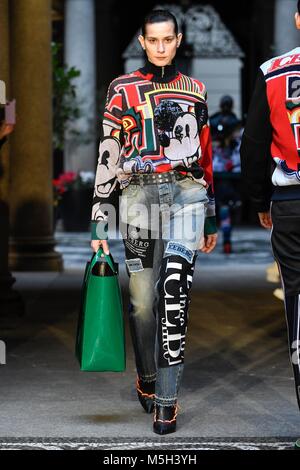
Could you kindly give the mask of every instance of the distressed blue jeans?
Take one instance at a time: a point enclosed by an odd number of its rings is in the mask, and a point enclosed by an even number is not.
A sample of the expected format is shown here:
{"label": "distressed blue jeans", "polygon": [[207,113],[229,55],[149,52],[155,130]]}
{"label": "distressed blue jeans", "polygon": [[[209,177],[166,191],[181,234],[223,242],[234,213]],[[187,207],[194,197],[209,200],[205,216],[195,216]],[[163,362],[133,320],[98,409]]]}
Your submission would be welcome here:
{"label": "distressed blue jeans", "polygon": [[137,374],[143,380],[149,382],[155,380],[155,402],[163,406],[171,405],[176,403],[184,366],[184,351],[188,317],[188,306],[190,302],[190,292],[195,262],[201,242],[204,238],[204,223],[207,198],[206,190],[200,183],[188,178],[177,180],[173,178],[173,182],[148,184],[131,184],[123,189],[120,201],[120,228],[125,248],[125,260],[129,277],[129,292],[130,296],[129,315],[129,323],[135,355]]}

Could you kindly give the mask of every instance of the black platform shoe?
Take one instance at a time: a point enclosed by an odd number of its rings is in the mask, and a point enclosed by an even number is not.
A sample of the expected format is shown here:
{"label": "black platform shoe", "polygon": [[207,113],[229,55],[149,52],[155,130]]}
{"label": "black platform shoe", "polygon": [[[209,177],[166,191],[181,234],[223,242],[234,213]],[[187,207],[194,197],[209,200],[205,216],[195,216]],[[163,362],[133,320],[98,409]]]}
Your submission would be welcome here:
{"label": "black platform shoe", "polygon": [[178,405],[162,406],[155,404],[154,420],[153,427],[154,432],[161,435],[166,434],[172,433],[176,431],[176,420],[178,412]]}
{"label": "black platform shoe", "polygon": [[147,413],[152,413],[154,409],[155,386],[155,381],[147,382],[146,382],[142,380],[137,377],[136,387],[138,398],[142,406],[146,412]]}

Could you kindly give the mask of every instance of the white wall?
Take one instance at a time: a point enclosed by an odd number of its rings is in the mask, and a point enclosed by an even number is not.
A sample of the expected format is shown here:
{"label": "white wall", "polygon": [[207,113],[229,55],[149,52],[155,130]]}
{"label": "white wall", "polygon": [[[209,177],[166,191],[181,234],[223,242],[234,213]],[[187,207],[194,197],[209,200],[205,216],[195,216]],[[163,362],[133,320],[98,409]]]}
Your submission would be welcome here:
{"label": "white wall", "polygon": [[297,0],[276,0],[275,7],[275,21],[274,30],[275,36],[275,55],[280,55],[299,46],[300,44],[300,32],[296,29],[295,25],[294,16],[297,9]]}
{"label": "white wall", "polygon": [[234,101],[234,111],[240,119],[242,116],[241,89],[241,69],[243,65],[241,59],[229,58],[220,59],[200,58],[194,58],[190,74],[204,83],[207,89],[209,113],[210,115],[219,110],[219,106],[220,98],[224,95],[231,95]]}

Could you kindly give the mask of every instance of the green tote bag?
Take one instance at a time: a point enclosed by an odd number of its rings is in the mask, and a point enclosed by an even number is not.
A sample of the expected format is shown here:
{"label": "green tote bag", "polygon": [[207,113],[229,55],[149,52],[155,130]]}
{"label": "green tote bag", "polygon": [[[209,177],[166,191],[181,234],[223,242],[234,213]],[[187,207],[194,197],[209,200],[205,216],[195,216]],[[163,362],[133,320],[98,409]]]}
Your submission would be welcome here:
{"label": "green tote bag", "polygon": [[[106,371],[121,372],[125,370],[126,366],[126,357],[124,323],[121,291],[118,276],[118,267],[111,255],[106,255],[101,248],[98,251],[87,264],[85,271],[81,294],[81,305],[79,314],[76,339],[75,354],[79,362],[81,371]],[[103,253],[105,257],[100,257]]]}

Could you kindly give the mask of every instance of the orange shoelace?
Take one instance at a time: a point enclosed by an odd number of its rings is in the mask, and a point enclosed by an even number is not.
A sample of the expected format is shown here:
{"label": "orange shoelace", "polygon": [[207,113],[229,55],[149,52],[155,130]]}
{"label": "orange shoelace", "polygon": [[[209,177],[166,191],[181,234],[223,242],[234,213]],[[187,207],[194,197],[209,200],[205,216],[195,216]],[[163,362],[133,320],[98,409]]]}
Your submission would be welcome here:
{"label": "orange shoelace", "polygon": [[176,421],[177,416],[178,414],[178,410],[180,409],[179,405],[176,405],[175,410],[174,417],[170,420],[165,420],[157,419],[156,416],[156,411],[155,409],[154,418],[154,422],[155,422],[159,421],[157,422],[167,423],[171,423],[175,421]]}
{"label": "orange shoelace", "polygon": [[154,393],[152,394],[148,394],[144,392],[140,389],[139,378],[137,378],[136,384],[136,388],[139,394],[144,397],[150,398],[154,398],[155,394]]}

